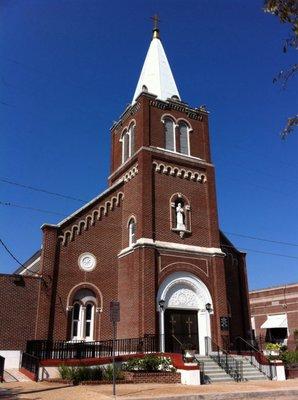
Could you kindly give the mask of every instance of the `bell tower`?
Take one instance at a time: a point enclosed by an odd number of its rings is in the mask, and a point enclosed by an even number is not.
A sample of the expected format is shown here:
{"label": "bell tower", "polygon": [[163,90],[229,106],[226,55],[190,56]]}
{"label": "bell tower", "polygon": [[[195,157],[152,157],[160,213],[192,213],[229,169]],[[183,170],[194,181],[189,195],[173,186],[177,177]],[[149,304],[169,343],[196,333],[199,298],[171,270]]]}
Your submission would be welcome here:
{"label": "bell tower", "polygon": [[[123,337],[159,332],[161,339],[161,349],[169,350],[173,344],[166,338],[171,318],[178,318],[182,325],[191,318],[195,318],[192,323],[198,326],[197,332],[200,352],[204,353],[204,337],[211,336],[220,341],[229,332],[220,332],[220,317],[228,315],[224,260],[225,254],[221,249],[216,200],[214,167],[211,160],[209,144],[208,113],[204,107],[193,107],[182,100],[160,38],[159,28],[155,25],[152,38],[131,103],[111,129],[112,147],[110,186],[124,182],[124,195],[122,219],[122,249],[119,255],[119,298],[122,302],[125,315],[131,315],[132,304],[138,304],[138,323],[119,324],[119,334]],[[167,292],[165,284],[178,288]],[[190,310],[190,314],[180,311],[185,308]],[[209,305],[207,311],[204,302]]]}

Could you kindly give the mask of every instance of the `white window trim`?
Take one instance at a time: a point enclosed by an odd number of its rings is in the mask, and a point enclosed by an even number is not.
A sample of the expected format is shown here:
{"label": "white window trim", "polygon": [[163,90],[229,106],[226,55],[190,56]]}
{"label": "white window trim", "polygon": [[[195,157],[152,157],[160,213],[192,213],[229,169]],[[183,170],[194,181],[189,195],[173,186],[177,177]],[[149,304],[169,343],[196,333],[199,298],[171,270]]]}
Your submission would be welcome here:
{"label": "white window trim", "polygon": [[133,223],[136,231],[136,220],[135,217],[131,217],[129,220],[128,225],[129,244],[129,248],[133,247],[133,245],[135,245],[137,240],[136,237],[136,232],[134,234],[134,242],[133,240],[133,236],[132,229]]}
{"label": "white window trim", "polygon": [[[132,145],[131,138],[132,140],[131,130],[133,126],[134,130],[136,127],[136,123],[134,119],[129,125],[129,126],[124,128],[121,135],[120,140],[120,141],[122,144],[122,164],[126,162],[133,154],[132,153]],[[124,153],[125,149],[124,142],[125,144],[124,136],[127,135],[128,137],[128,155],[126,160],[124,160]],[[136,136],[134,131],[134,141]],[[135,155],[135,150],[134,153]]]}
{"label": "white window trim", "polygon": [[[84,331],[83,334],[84,340],[88,341],[92,341],[94,336],[94,324],[95,310],[95,306],[93,302],[87,302],[85,306],[85,315],[83,327]],[[86,311],[88,304],[91,304],[92,308],[91,313],[91,319],[87,321],[86,315]],[[89,322],[90,320],[90,336],[88,336],[87,338],[85,328],[86,330],[86,323]]]}
{"label": "white window trim", "polygon": [[[162,148],[158,147],[156,148],[161,149],[172,153],[179,154],[190,157],[196,158],[198,157],[195,157],[191,156],[190,145],[190,133],[194,131],[189,123],[189,122],[182,118],[179,118],[177,121],[172,115],[168,114],[164,114],[161,118],[161,121],[165,128],[165,119],[169,119],[173,121],[174,128],[173,133],[173,144],[174,150],[167,149],[166,147]],[[188,150],[187,154],[177,151],[176,142],[176,129],[179,128],[179,124],[180,122],[185,124],[187,128],[187,140]]]}
{"label": "white window trim", "polygon": [[[80,302],[75,302],[73,305],[73,307],[71,317],[71,340],[75,341],[76,340],[81,340],[81,327],[82,309],[82,304],[78,303]],[[73,317],[74,313],[74,308],[75,304],[78,304],[80,308],[79,309],[79,314],[78,319],[74,319]],[[77,334],[75,337],[73,332],[74,330],[74,322],[77,321]]]}

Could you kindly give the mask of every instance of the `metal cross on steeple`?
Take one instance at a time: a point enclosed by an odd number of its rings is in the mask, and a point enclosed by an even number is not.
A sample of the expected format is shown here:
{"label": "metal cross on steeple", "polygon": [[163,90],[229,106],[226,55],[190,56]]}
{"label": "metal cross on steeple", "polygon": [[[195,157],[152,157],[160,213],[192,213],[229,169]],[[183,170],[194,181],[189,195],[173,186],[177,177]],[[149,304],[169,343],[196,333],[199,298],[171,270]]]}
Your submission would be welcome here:
{"label": "metal cross on steeple", "polygon": [[161,23],[160,19],[159,19],[157,14],[156,13],[153,17],[149,17],[153,20],[153,38],[158,38],[158,39],[160,38],[159,33],[159,27],[158,25],[160,21]]}

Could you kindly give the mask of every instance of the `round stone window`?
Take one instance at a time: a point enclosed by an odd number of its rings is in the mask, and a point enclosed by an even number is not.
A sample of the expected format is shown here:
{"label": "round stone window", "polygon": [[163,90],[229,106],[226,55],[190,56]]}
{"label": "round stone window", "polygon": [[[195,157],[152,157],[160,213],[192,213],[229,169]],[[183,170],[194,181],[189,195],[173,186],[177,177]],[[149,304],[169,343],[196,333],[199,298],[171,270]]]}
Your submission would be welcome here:
{"label": "round stone window", "polygon": [[93,271],[95,269],[96,265],[96,258],[93,254],[89,253],[83,253],[79,256],[78,261],[79,268],[87,272]]}

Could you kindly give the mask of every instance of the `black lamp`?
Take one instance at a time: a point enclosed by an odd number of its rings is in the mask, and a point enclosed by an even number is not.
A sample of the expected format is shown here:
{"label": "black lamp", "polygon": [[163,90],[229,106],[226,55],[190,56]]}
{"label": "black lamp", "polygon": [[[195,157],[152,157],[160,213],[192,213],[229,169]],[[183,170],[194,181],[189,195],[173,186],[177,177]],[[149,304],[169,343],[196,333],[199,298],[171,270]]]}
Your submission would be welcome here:
{"label": "black lamp", "polygon": [[161,311],[162,310],[164,309],[165,301],[166,300],[161,299],[158,303],[160,307]]}
{"label": "black lamp", "polygon": [[210,303],[206,303],[205,307],[208,312],[209,312],[209,314],[212,309],[211,304]]}

